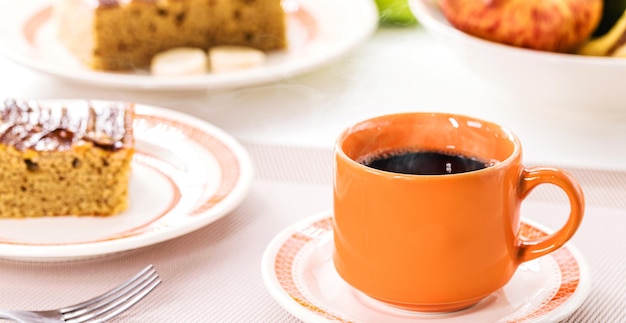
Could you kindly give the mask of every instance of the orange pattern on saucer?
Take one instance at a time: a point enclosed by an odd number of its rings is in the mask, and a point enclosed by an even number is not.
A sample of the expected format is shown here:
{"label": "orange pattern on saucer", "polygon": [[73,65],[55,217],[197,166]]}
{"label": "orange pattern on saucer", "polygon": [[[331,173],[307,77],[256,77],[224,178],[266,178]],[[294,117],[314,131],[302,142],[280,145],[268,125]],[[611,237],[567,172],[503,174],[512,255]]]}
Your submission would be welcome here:
{"label": "orange pattern on saucer", "polygon": [[297,255],[302,248],[311,241],[319,237],[323,233],[328,233],[332,232],[332,218],[326,218],[322,220],[314,223],[293,234],[281,247],[275,259],[275,272],[278,282],[294,301],[309,310],[327,319],[338,322],[353,322],[342,318],[337,314],[332,313],[315,304],[301,293],[293,279],[292,270],[294,261]]}
{"label": "orange pattern on saucer", "polygon": [[[558,290],[554,296],[532,312],[520,318],[508,321],[512,323],[525,322],[542,316],[559,307],[573,295],[579,285],[580,277],[580,269],[574,255],[565,247],[550,254],[557,263],[561,273],[561,282]],[[522,224],[520,231],[520,236],[531,239],[540,238],[548,234],[538,229],[527,224]]]}
{"label": "orange pattern on saucer", "polygon": [[[296,258],[304,246],[326,234],[332,234],[332,218],[328,217],[299,229],[288,238],[280,248],[276,256],[274,267],[277,280],[281,287],[292,299],[303,307],[327,319],[338,322],[352,322],[336,313],[332,313],[313,301],[304,296],[295,280],[292,272]],[[580,279],[580,268],[574,256],[566,246],[551,253],[549,257],[553,257],[561,273],[561,280],[558,289],[553,296],[531,312],[522,314],[522,316],[508,320],[507,322],[516,323],[529,322],[554,310],[563,304],[574,294],[578,287]],[[527,223],[522,223],[520,229],[520,237],[531,239],[546,236],[547,233]]]}

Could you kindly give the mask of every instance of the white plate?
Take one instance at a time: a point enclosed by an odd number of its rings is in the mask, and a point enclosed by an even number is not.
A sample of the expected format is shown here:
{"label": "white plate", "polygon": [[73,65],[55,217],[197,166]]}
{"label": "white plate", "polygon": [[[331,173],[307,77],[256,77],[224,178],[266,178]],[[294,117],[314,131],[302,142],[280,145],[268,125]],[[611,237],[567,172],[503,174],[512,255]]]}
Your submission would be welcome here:
{"label": "white plate", "polygon": [[[390,307],[368,297],[353,289],[341,279],[335,270],[332,260],[332,218],[330,213],[326,212],[308,218],[282,231],[269,244],[263,256],[262,269],[264,283],[277,302],[296,317],[307,322],[505,322],[554,322],[563,319],[580,306],[590,290],[588,270],[579,253],[570,245],[538,259],[521,265],[507,285],[471,308],[457,312],[436,314],[411,312]],[[531,237],[546,235],[549,231],[533,223],[523,220],[522,236]]]}
{"label": "white plate", "polygon": [[73,216],[18,219],[0,219],[0,257],[27,260],[57,260],[95,256],[133,249],[164,241],[196,230],[224,216],[240,204],[247,194],[253,177],[253,170],[250,158],[244,148],[232,137],[214,126],[196,118],[174,111],[143,105],[136,105],[136,117],[133,125],[136,151],[132,164],[129,197],[129,210],[119,215],[108,217],[77,217]]}
{"label": "white plate", "polygon": [[94,71],[83,65],[57,41],[55,23],[52,14],[50,0],[29,0],[27,1],[1,1],[0,6],[0,53],[19,64],[38,71],[66,79],[95,85],[137,89],[157,89],[180,90],[228,88],[255,84],[283,79],[306,72],[337,59],[368,38],[377,27],[378,15],[374,1],[352,0],[284,0],[283,5],[287,14],[287,25],[289,46],[287,50],[269,54],[267,63],[261,67],[244,71],[224,74],[209,74],[194,76],[172,77],[158,77],[150,75],[144,71],[121,73]]}

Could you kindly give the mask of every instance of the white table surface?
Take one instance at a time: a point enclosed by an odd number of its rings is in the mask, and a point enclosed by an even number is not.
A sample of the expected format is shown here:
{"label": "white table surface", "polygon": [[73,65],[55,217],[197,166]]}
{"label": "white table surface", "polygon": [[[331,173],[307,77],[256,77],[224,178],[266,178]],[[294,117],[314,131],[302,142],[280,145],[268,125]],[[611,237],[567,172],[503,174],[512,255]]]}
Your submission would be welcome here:
{"label": "white table surface", "polygon": [[499,123],[511,129],[521,138],[526,162],[554,166],[571,166],[621,170],[626,168],[626,120],[610,115],[592,114],[592,107],[588,116],[572,116],[562,111],[550,111],[542,107],[516,102],[497,92],[462,65],[447,49],[437,42],[419,26],[401,28],[381,27],[370,40],[338,61],[313,72],[272,83],[237,89],[160,93],[95,87],[62,81],[21,67],[0,57],[0,97],[19,97],[31,99],[54,98],[74,98],[128,100],[179,110],[203,118],[242,140],[253,142],[314,147],[332,147],[339,132],[351,124],[366,118],[387,113],[407,111],[441,111],[467,114]]}
{"label": "white table surface", "polygon": [[[328,153],[340,131],[359,120],[382,114],[406,111],[441,111],[467,114],[497,122],[508,127],[520,136],[525,149],[525,159],[528,163],[598,169],[626,170],[626,120],[608,115],[573,116],[546,111],[538,107],[524,107],[524,102],[514,102],[492,89],[473,75],[418,26],[405,28],[382,28],[366,43],[337,62],[314,72],[269,84],[237,89],[215,91],[158,93],[102,88],[66,82],[26,69],[0,58],[0,97],[18,97],[32,99],[80,98],[89,99],[127,100],[179,110],[203,118],[245,142],[272,146],[270,157],[275,158],[275,147],[282,145],[321,148]],[[116,256],[110,259],[54,265],[2,261],[4,275],[16,280],[4,294],[18,296],[3,300],[2,306],[16,308],[50,307],[70,303],[83,297],[88,290],[92,296],[107,286],[91,284],[80,291],[68,287],[57,297],[32,298],[42,285],[55,292],[64,281],[59,273],[75,268],[70,279],[97,267],[99,277],[108,272],[107,287],[125,277],[129,271],[153,261],[165,280],[179,284],[166,284],[142,307],[125,317],[130,320],[151,321],[171,315],[185,299],[183,289],[194,285],[192,278],[202,274],[205,279],[200,287],[203,302],[214,305],[187,314],[190,322],[201,317],[222,321],[236,313],[242,321],[293,321],[294,319],[273,302],[261,284],[257,266],[264,247],[278,230],[297,220],[330,207],[328,179],[317,185],[287,184],[281,178],[271,181],[261,176],[247,202],[226,220],[177,240],[139,251],[132,257]],[[614,314],[616,309],[599,304],[619,293],[624,280],[617,280],[623,257],[612,258],[624,238],[618,237],[621,220],[594,209],[593,223],[576,239],[591,261],[593,270],[601,270],[613,290],[599,289],[592,293],[587,308]],[[234,278],[253,287],[253,292],[241,295],[229,288]],[[305,194],[299,199],[285,201],[272,193],[292,192],[295,185]],[[622,192],[624,181],[598,180],[617,192]],[[231,253],[243,240],[255,242],[252,249],[244,248],[245,254]],[[245,312],[234,312],[222,303],[231,301],[233,307],[245,303]],[[236,266],[234,270],[225,263],[213,261],[215,257],[230,258]],[[599,248],[595,243],[602,240],[618,242],[609,244],[613,249]],[[603,267],[604,259],[611,259],[617,266]],[[577,317],[593,318],[583,310]],[[254,308],[245,302],[253,299],[257,301]],[[232,275],[227,280],[217,274]],[[268,189],[268,185],[276,185],[279,189]],[[618,285],[611,285],[610,279],[615,279]],[[624,317],[623,308],[616,317]],[[617,212],[623,215],[621,203]],[[212,289],[217,293],[203,293]],[[265,316],[257,316],[262,309]]]}
{"label": "white table surface", "polygon": [[[262,275],[262,257],[270,242],[284,229],[303,219],[332,209],[332,150],[244,143],[255,166],[255,178],[248,196],[234,211],[218,221],[178,238],[134,250],[92,258],[53,262],[0,260],[0,309],[50,309],[77,303],[112,288],[148,264],[153,264],[163,282],[152,294],[112,322],[139,322],[296,323],[301,322],[278,302],[269,291],[277,288],[275,284],[265,286]],[[571,242],[581,253],[583,262],[587,263],[591,289],[588,294],[580,308],[570,307],[562,323],[626,322],[626,278],[623,274],[626,263],[626,255],[623,251],[626,239],[622,229],[626,226],[626,172],[568,168],[586,190],[587,203],[585,219]],[[521,215],[554,231],[564,223],[568,208],[564,197],[541,186],[528,197],[523,204]],[[555,322],[555,312],[548,312],[541,322]],[[518,292],[534,296],[536,284]],[[453,322],[465,322],[467,317],[452,315]],[[373,320],[349,318],[345,321],[369,322]],[[320,321],[307,318],[306,323]],[[439,323],[445,316],[433,319]]]}

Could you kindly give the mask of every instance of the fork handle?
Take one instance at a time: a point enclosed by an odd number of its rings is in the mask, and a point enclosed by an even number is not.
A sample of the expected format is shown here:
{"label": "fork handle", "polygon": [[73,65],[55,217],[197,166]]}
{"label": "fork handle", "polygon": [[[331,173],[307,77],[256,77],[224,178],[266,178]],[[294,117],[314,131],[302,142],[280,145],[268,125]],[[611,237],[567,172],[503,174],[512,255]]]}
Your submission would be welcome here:
{"label": "fork handle", "polygon": [[58,320],[54,320],[38,314],[36,313],[25,311],[0,310],[0,319],[6,319],[14,322],[25,323],[33,322],[44,323],[49,323],[58,322]]}
{"label": "fork handle", "polygon": [[20,319],[15,315],[13,311],[5,310],[0,310],[0,319],[5,319],[10,320],[14,322],[24,322],[24,321]]}

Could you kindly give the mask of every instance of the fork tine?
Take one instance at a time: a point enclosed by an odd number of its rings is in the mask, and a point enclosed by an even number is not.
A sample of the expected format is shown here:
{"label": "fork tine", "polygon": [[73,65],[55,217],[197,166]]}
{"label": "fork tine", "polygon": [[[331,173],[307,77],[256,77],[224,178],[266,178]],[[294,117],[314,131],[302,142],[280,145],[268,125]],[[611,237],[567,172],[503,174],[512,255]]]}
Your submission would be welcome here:
{"label": "fork tine", "polygon": [[127,301],[155,281],[159,279],[158,274],[153,269],[132,282],[131,284],[126,284],[125,288],[120,290],[116,293],[107,293],[108,297],[104,298],[98,296],[99,302],[92,302],[87,306],[68,312],[61,312],[66,320],[71,320],[75,322],[81,322],[91,318],[99,316],[111,310]]}
{"label": "fork tine", "polygon": [[117,293],[121,290],[123,290],[150,271],[155,272],[155,270],[152,263],[145,268],[134,276],[122,284],[97,297],[88,300],[84,302],[80,303],[61,309],[61,312],[64,313],[74,311],[78,309],[84,308],[93,304],[101,301],[107,298],[112,295]]}
{"label": "fork tine", "polygon": [[[98,317],[97,322],[105,322],[115,317],[124,312],[131,307],[137,303],[147,295],[157,286],[161,283],[161,279],[157,279],[147,286],[138,291],[139,293],[133,296],[133,298],[128,301],[123,302],[116,304],[120,306],[115,309],[113,308],[106,310],[110,312],[102,317]],[[100,313],[98,316],[102,315],[104,313]]]}

